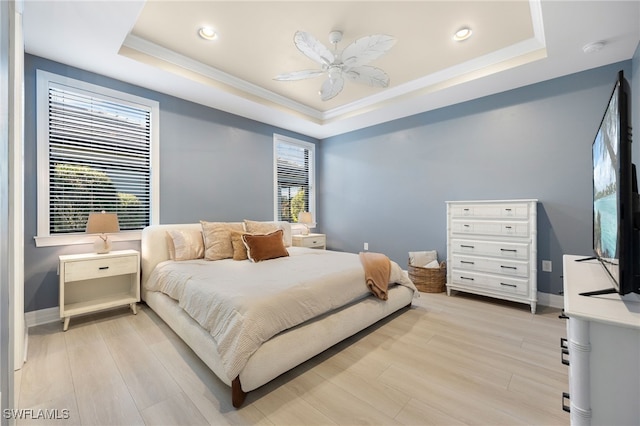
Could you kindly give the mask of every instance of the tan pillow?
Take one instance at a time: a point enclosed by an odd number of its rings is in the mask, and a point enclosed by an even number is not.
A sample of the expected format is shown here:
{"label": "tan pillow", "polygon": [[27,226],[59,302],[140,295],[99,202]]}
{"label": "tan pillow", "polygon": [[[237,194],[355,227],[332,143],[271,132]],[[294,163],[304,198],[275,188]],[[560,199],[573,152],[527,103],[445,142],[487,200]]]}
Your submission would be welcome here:
{"label": "tan pillow", "polygon": [[267,234],[273,232],[278,229],[283,229],[283,239],[285,247],[288,247],[292,245],[292,240],[291,223],[284,221],[254,221],[244,219],[244,225],[245,229],[248,233],[255,234]]}
{"label": "tan pillow", "polygon": [[211,222],[201,221],[205,249],[204,258],[208,260],[219,260],[233,257],[233,249],[231,239],[231,231],[243,231],[243,224],[239,222]]}
{"label": "tan pillow", "polygon": [[247,249],[248,258],[255,262],[289,256],[288,252],[284,245],[283,238],[283,231],[280,229],[272,233],[265,235],[259,235],[245,234],[241,236]]}
{"label": "tan pillow", "polygon": [[244,260],[248,259],[247,250],[243,240],[241,236],[246,234],[245,232],[233,231],[231,233],[231,237],[233,252],[233,260]]}
{"label": "tan pillow", "polygon": [[199,259],[204,257],[204,243],[201,230],[171,230],[167,231],[168,236],[167,241],[170,257],[171,260],[180,261],[195,259]]}

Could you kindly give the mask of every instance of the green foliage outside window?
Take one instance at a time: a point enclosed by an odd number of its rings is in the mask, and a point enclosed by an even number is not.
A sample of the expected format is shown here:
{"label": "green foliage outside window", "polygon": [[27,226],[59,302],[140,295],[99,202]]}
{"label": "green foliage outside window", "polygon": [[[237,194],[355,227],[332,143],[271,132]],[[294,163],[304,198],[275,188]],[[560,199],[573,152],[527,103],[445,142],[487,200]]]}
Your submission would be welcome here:
{"label": "green foliage outside window", "polygon": [[89,213],[94,212],[105,211],[118,214],[121,229],[140,229],[147,225],[145,217],[140,217],[139,210],[141,203],[136,195],[118,192],[110,177],[105,173],[90,166],[60,163],[55,165],[50,177],[51,203],[50,233],[84,232]]}

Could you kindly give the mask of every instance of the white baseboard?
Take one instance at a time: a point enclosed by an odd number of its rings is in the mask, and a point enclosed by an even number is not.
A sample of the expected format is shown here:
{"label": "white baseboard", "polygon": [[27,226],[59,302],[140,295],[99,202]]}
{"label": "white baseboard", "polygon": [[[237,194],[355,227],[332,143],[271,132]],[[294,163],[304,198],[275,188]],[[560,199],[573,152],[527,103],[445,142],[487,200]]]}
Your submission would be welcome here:
{"label": "white baseboard", "polygon": [[26,312],[25,317],[26,328],[54,322],[60,321],[60,311],[58,307],[53,307],[36,311]]}
{"label": "white baseboard", "polygon": [[563,309],[564,305],[564,299],[562,295],[551,294],[549,293],[538,292],[538,304],[555,308]]}

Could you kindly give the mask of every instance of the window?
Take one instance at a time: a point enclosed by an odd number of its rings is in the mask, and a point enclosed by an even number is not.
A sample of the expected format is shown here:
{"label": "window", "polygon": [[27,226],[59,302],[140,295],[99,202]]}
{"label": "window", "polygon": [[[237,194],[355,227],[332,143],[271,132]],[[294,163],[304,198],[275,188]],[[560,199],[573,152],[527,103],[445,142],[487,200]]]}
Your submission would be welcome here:
{"label": "window", "polygon": [[139,239],[139,230],[157,220],[156,178],[153,174],[157,142],[157,120],[159,107],[157,102],[38,70],[37,74],[38,142],[38,235],[36,239],[37,246],[80,243],[88,242],[84,233],[89,213],[99,211],[117,213],[121,231],[114,239]]}
{"label": "window", "polygon": [[298,221],[298,214],[302,211],[310,211],[315,219],[314,159],[315,148],[314,144],[274,134],[275,182],[275,220],[282,220],[294,223]]}

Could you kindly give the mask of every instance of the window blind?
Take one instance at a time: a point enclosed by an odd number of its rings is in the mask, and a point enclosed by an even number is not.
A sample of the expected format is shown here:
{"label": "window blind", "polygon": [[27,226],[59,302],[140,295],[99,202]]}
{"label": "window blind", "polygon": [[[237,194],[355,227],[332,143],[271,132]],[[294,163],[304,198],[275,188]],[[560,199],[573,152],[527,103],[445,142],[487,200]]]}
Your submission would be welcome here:
{"label": "window blind", "polygon": [[277,219],[292,222],[298,222],[298,212],[310,210],[310,199],[312,192],[312,175],[313,153],[312,149],[304,145],[287,142],[281,140],[276,142],[277,192]]}
{"label": "window blind", "polygon": [[80,90],[57,86],[48,87],[49,188],[49,234],[84,232],[89,212],[104,211],[117,213],[121,230],[141,229],[150,223],[151,193],[151,110],[146,107]]}

